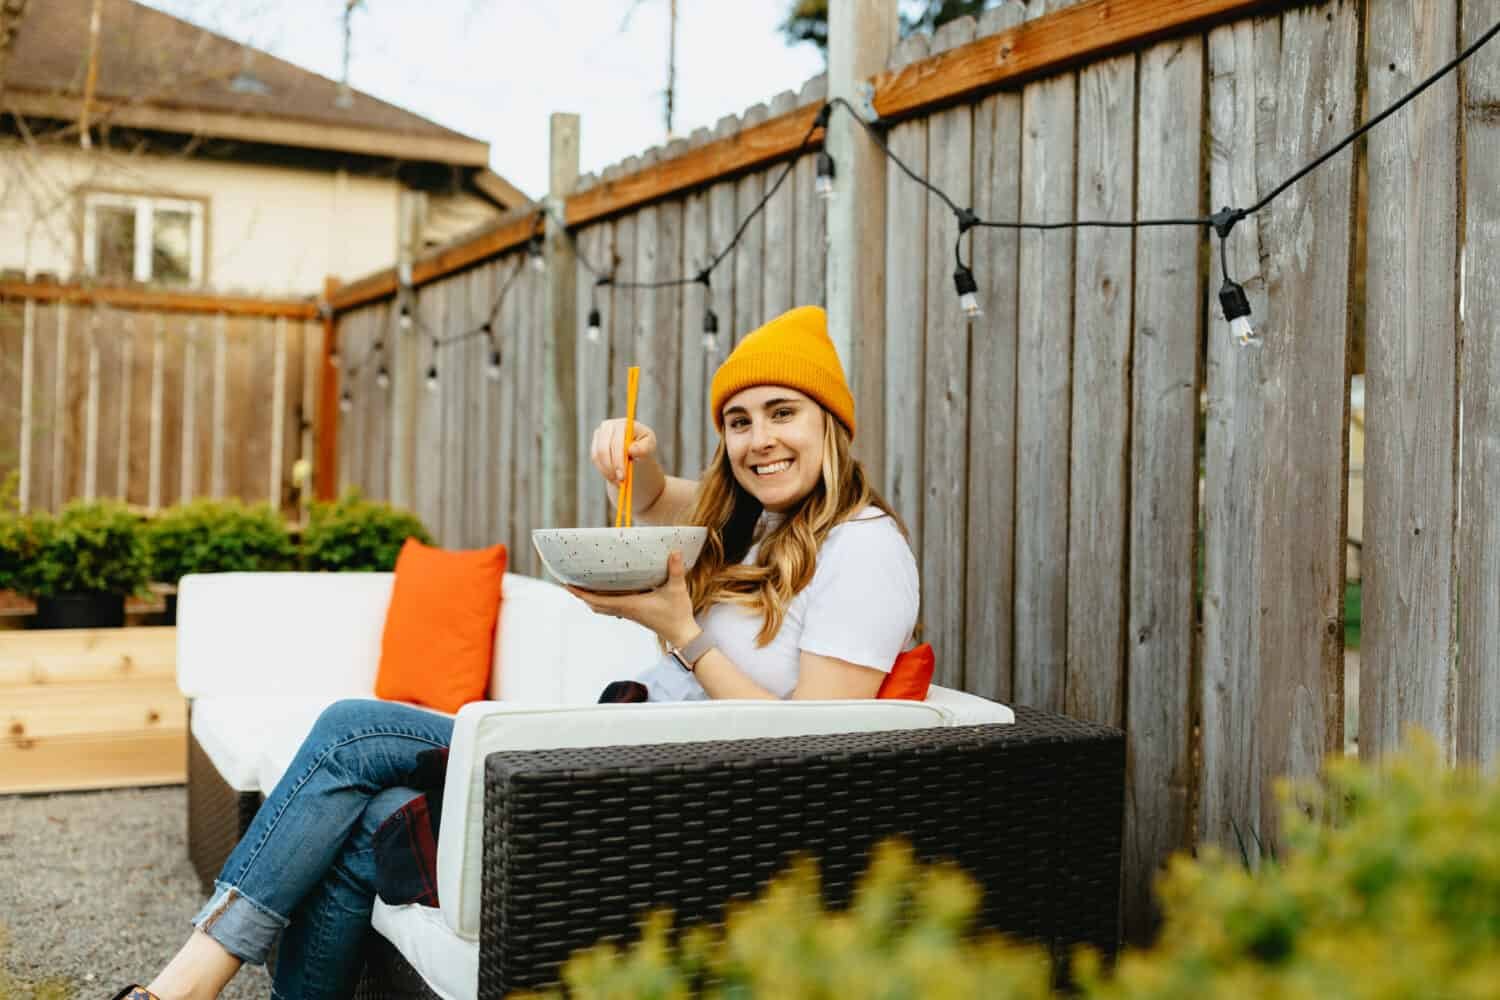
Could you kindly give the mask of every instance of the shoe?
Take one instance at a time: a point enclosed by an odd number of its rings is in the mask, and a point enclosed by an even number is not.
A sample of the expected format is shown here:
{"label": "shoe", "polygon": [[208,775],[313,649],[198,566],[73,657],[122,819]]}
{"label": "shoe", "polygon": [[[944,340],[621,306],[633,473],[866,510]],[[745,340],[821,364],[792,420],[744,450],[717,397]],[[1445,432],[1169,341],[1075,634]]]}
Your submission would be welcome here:
{"label": "shoe", "polygon": [[134,984],[124,988],[110,1000],[160,1000],[160,998],[143,987]]}

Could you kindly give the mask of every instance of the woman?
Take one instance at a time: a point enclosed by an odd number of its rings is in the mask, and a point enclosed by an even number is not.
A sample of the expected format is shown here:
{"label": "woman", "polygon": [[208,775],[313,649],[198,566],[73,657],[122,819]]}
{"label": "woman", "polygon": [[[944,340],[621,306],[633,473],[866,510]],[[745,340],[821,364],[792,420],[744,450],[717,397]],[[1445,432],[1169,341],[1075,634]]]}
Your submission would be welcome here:
{"label": "woman", "polygon": [[[635,495],[647,499],[636,513],[643,521],[700,524],[709,528],[704,548],[690,573],[673,552],[666,584],[648,593],[622,596],[573,591],[597,612],[631,619],[656,632],[694,688],[713,698],[871,698],[912,632],[918,609],[917,570],[903,528],[851,455],[855,407],[820,309],[806,306],[780,316],[746,337],[714,375],[710,406],[722,439],[701,483],[666,476],[656,456],[656,435],[641,424],[631,447]],[[274,940],[281,938],[272,996],[289,1000],[351,995],[374,897],[373,834],[415,792],[399,785],[421,752],[450,742],[453,722],[445,716],[398,703],[353,700],[336,703],[319,718],[297,756],[226,863],[189,941],[147,988],[128,987],[115,1000],[214,998],[245,961],[263,963]],[[592,456],[615,499],[624,473],[623,420],[609,420],[594,434]]]}

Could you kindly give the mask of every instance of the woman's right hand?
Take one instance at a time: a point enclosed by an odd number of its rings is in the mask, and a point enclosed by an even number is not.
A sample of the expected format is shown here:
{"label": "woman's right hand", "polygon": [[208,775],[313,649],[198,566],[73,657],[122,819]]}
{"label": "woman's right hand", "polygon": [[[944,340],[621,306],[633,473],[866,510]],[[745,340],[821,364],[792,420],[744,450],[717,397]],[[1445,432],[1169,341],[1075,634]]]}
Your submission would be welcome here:
{"label": "woman's right hand", "polygon": [[[608,485],[619,486],[623,481],[626,467],[624,445],[626,420],[621,418],[603,420],[594,433],[591,448],[591,460]],[[657,437],[650,427],[637,420],[634,424],[630,455],[631,459],[645,466],[636,470],[636,481],[638,487],[643,473],[653,482],[664,473],[657,458]],[[637,500],[650,500],[656,496],[657,485],[643,496],[633,487]]]}

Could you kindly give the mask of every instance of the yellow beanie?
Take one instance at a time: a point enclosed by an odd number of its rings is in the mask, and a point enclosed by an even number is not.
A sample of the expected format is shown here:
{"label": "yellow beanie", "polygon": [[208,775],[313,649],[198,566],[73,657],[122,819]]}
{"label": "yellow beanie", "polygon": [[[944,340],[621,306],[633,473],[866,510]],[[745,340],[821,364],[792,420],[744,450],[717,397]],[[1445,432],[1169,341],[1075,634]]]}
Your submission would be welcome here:
{"label": "yellow beanie", "polygon": [[711,412],[715,427],[723,433],[723,408],[731,397],[745,388],[764,385],[782,385],[801,391],[818,402],[845,426],[852,438],[855,430],[854,401],[835,348],[828,333],[826,313],[821,307],[803,306],[791,310],[771,320],[745,337],[715,373],[711,385]]}

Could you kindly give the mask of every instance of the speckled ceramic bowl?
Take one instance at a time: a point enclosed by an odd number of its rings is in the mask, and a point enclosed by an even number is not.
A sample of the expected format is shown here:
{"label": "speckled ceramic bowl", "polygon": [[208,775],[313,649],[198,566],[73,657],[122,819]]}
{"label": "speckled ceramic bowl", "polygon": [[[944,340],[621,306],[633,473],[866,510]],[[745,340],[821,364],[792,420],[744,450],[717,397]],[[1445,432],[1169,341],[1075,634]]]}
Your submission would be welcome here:
{"label": "speckled ceramic bowl", "polygon": [[707,529],[703,527],[664,526],[643,526],[626,528],[606,527],[532,530],[533,544],[547,570],[562,583],[597,592],[639,592],[657,587],[666,581],[668,555],[673,550],[680,551],[687,567],[693,565],[706,539]]}

